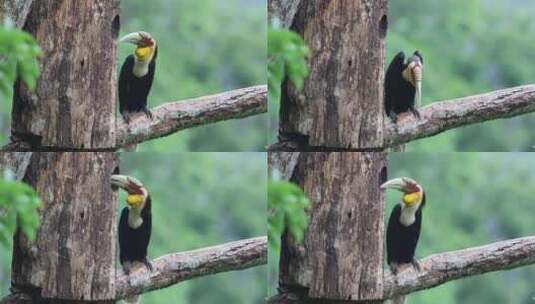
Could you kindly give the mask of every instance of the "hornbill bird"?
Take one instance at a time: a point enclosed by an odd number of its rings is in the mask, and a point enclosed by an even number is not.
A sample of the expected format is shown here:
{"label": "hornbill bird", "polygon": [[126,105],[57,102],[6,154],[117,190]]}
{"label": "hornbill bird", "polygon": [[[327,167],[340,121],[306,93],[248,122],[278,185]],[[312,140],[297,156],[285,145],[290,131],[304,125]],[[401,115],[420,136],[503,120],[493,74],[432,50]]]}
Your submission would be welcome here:
{"label": "hornbill bird", "polygon": [[395,123],[398,114],[410,111],[418,118],[420,118],[419,113],[415,106],[419,107],[421,100],[421,86],[423,74],[423,58],[419,52],[415,51],[413,55],[405,63],[405,55],[402,51],[396,55],[390,64],[386,72],[385,79],[384,103],[386,113]]}
{"label": "hornbill bird", "polygon": [[119,42],[133,43],[136,47],[134,54],[129,55],[125,60],[120,71],[119,82],[119,110],[127,124],[130,122],[130,113],[143,112],[152,120],[153,115],[147,107],[147,99],[153,82],[156,65],[157,49],[156,41],[149,33],[140,31],[128,34],[121,38]]}
{"label": "hornbill bird", "polygon": [[129,205],[122,210],[119,223],[119,234],[120,262],[123,267],[124,272],[128,275],[136,262],[144,264],[150,271],[153,267],[147,258],[147,251],[151,235],[151,223],[152,219],[151,212],[151,198],[147,189],[142,183],[133,177],[122,175],[111,175],[111,182],[112,186],[119,187],[129,193],[125,202]]}
{"label": "hornbill bird", "polygon": [[[380,186],[381,189],[395,189],[403,192],[402,201],[393,208],[389,218],[386,236],[387,248],[387,261],[393,274],[396,275],[403,266],[409,264],[419,271],[421,270],[420,264],[415,257],[415,252],[420,234],[422,221],[422,210],[426,202],[425,193],[422,186],[412,179],[405,177],[390,180]],[[405,295],[392,298],[392,302],[396,304],[405,302]]]}

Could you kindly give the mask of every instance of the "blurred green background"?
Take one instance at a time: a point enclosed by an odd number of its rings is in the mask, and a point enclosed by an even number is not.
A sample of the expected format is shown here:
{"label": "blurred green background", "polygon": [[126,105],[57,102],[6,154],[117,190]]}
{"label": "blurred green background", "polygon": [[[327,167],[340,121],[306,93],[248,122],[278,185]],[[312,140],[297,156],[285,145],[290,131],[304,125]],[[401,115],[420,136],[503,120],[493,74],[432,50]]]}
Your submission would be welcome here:
{"label": "blurred green background", "polygon": [[[388,156],[388,179],[403,176],[412,177],[423,186],[427,200],[423,215],[422,233],[417,250],[417,257],[422,258],[431,254],[477,246],[497,241],[526,236],[535,234],[535,194],[533,185],[535,185],[535,154],[527,153],[393,153]],[[532,304],[535,293],[533,283],[535,279],[535,265],[512,270],[497,272],[455,281],[424,291],[412,294],[407,302],[413,304],[434,303],[447,304],[460,303],[481,304],[496,303]],[[395,191],[387,191],[386,200],[385,224],[394,205],[400,202],[401,194]]]}
{"label": "blurred green background", "polygon": [[[151,33],[157,41],[159,49],[155,80],[149,99],[149,106],[154,107],[163,103],[201,96],[266,83],[266,35],[266,0],[185,0],[181,1],[167,0],[146,1],[142,0],[127,0],[121,2],[121,35],[135,31],[143,30]],[[183,131],[165,138],[154,140],[137,146],[139,151],[263,151],[267,141],[267,113],[243,119],[227,121]],[[11,98],[0,103],[0,144],[7,143],[10,127]],[[127,55],[133,52],[133,45],[123,44],[119,46],[118,65],[119,69]]]}
{"label": "blurred green background", "polygon": [[[266,235],[267,177],[266,153],[177,153],[173,154],[157,153],[122,153],[120,157],[121,163],[121,173],[134,176],[144,183],[152,196],[153,230],[149,253],[151,259],[173,252],[186,251],[242,239]],[[171,287],[143,295],[142,302],[155,304],[162,303],[206,304],[213,303],[263,303],[266,295],[267,274],[265,265],[240,271],[223,273],[187,281]],[[0,295],[7,294],[10,282],[10,271],[11,251],[2,249],[0,253]],[[119,201],[119,209],[125,208],[126,195],[121,191]]]}
{"label": "blurred green background", "polygon": [[[498,0],[460,0],[440,1],[418,0],[390,0],[388,10],[389,28],[386,43],[386,58],[385,62],[387,66],[399,50],[411,55],[414,50],[420,50],[424,57],[423,104],[467,96],[519,85],[535,83],[535,69],[532,64],[535,58],[535,40],[529,35],[535,32],[535,20],[531,14],[535,9],[535,1],[527,0],[502,1]],[[505,120],[498,120],[456,129],[433,137],[420,140],[407,145],[407,151],[534,151],[535,141],[535,113]],[[278,109],[278,104],[272,102],[270,117],[270,143],[276,140]]]}
{"label": "blurred green background", "polygon": [[[403,176],[412,177],[423,186],[426,193],[427,203],[424,210],[421,236],[415,256],[420,259],[433,254],[477,246],[508,239],[535,235],[535,193],[533,185],[535,185],[535,153],[414,153],[391,153],[388,157],[388,179]],[[532,304],[535,296],[535,266],[527,266],[508,271],[502,271],[450,282],[435,288],[412,294],[406,303],[415,304],[433,303],[448,304],[464,303],[477,304],[503,304],[507,303],[524,304]],[[278,255],[271,250],[269,257],[269,295],[275,295],[277,286]],[[401,193],[387,190],[385,198],[385,230],[392,207],[401,201]]]}

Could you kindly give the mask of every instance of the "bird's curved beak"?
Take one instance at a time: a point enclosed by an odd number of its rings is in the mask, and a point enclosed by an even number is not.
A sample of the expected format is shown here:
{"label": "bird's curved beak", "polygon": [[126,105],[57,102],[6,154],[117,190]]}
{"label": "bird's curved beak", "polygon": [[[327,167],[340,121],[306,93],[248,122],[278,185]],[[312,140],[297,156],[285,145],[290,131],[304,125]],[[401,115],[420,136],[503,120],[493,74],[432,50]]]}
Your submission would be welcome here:
{"label": "bird's curved beak", "polygon": [[130,33],[120,38],[119,42],[122,43],[124,42],[129,43],[136,45],[138,45],[141,41],[143,38],[138,31],[133,33]]}
{"label": "bird's curved beak", "polygon": [[403,178],[395,178],[384,183],[379,187],[384,190],[389,189],[393,189],[398,190],[404,192],[407,186],[407,183],[405,179]]}
{"label": "bird's curved beak", "polygon": [[119,42],[122,43],[124,42],[133,44],[139,47],[150,47],[154,46],[155,42],[151,35],[149,33],[140,31],[141,32],[136,32],[130,33],[126,35],[119,39]]}
{"label": "bird's curved beak", "polygon": [[417,182],[414,180],[410,178],[406,177],[402,177],[400,178],[396,178],[388,181],[384,183],[379,187],[384,190],[387,189],[395,189],[405,193],[412,193],[420,190]]}
{"label": "bird's curved beak", "polygon": [[112,175],[111,178],[111,182],[112,186],[121,188],[129,193],[138,193],[139,191],[143,186],[143,184],[138,180],[136,178],[124,175]]}
{"label": "bird's curved beak", "polygon": [[421,107],[422,86],[423,70],[423,66],[419,60],[415,62],[414,61],[415,65],[411,68],[411,72],[414,86],[416,91],[415,98],[415,102],[417,107]]}

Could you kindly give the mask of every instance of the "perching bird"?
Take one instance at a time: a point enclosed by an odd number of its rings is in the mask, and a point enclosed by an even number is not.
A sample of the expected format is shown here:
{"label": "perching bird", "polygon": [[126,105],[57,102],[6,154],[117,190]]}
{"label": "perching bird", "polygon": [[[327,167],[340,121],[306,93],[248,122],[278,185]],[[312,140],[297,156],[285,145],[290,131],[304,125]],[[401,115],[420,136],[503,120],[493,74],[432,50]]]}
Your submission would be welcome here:
{"label": "perching bird", "polygon": [[[425,204],[426,199],[423,187],[413,180],[406,177],[391,180],[381,185],[381,189],[395,189],[404,193],[402,197],[402,202],[396,205],[391,212],[388,224],[386,236],[387,246],[387,261],[393,274],[396,275],[403,266],[409,264],[419,271],[421,270],[420,264],[415,257],[415,252],[420,234],[422,221],[422,210]],[[392,298],[393,304],[401,304],[405,302],[405,295]]]}
{"label": "perching bird", "polygon": [[[133,177],[122,175],[111,175],[111,182],[112,186],[119,187],[126,191],[128,194],[126,202],[129,205],[122,210],[119,223],[119,234],[120,262],[126,275],[129,275],[131,271],[137,264],[142,264],[152,272],[152,266],[147,257],[147,253],[151,235],[151,223],[152,219],[151,212],[151,198],[148,191],[142,183]],[[140,296],[134,296],[124,300],[128,303],[138,303]]]}
{"label": "perching bird", "polygon": [[157,53],[158,50],[155,39],[147,32],[135,32],[126,35],[118,41],[135,44],[136,48],[133,54],[128,56],[125,60],[120,71],[119,82],[119,110],[127,124],[130,122],[130,114],[138,112],[144,112],[151,120],[153,116],[147,106],[147,98],[151,89],[155,73]]}
{"label": "perching bird", "polygon": [[396,55],[390,64],[386,72],[385,79],[384,103],[386,114],[396,123],[398,114],[410,111],[418,118],[420,117],[418,110],[415,108],[420,106],[421,100],[421,88],[423,73],[423,58],[419,52],[415,51],[413,55],[405,63],[405,55],[402,51]]}

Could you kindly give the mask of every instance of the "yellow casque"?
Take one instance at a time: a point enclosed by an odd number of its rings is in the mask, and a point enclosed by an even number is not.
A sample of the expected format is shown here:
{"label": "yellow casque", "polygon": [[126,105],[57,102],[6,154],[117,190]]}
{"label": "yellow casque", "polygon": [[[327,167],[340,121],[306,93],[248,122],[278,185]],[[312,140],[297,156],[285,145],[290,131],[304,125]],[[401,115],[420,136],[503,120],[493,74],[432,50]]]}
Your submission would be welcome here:
{"label": "yellow casque", "polygon": [[135,51],[135,54],[138,60],[145,61],[147,61],[151,59],[153,51],[153,47],[137,47]]}
{"label": "yellow casque", "polygon": [[421,193],[419,192],[415,192],[413,193],[405,194],[403,197],[403,203],[409,207],[413,205],[421,200]]}
{"label": "yellow casque", "polygon": [[141,203],[142,204],[144,199],[142,195],[136,195],[132,194],[134,195],[128,195],[127,200],[126,200],[128,204],[129,205],[133,208],[135,208],[137,209],[141,207]]}

